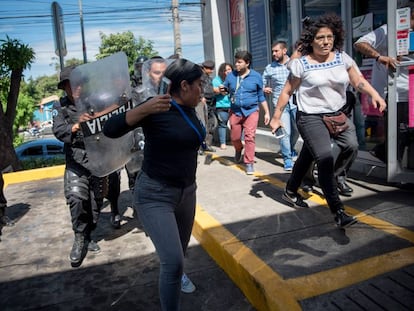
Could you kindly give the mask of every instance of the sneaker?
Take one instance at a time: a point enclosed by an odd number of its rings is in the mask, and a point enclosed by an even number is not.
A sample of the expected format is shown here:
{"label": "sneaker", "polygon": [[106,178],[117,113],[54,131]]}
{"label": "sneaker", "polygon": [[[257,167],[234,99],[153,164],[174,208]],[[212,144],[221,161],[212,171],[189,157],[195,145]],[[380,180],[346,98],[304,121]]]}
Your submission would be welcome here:
{"label": "sneaker", "polygon": [[242,151],[240,150],[241,151],[236,151],[235,154],[235,163],[240,163],[242,159]]}
{"label": "sneaker", "polygon": [[121,227],[121,216],[119,214],[115,214],[111,213],[110,222],[113,228],[116,229],[122,228]]}
{"label": "sneaker", "polygon": [[253,175],[254,173],[254,167],[252,163],[247,163],[246,166],[246,174],[249,175]]}
{"label": "sneaker", "polygon": [[291,153],[292,161],[296,162],[295,161],[297,160],[298,154],[294,149]]}
{"label": "sneaker", "polygon": [[188,277],[185,273],[182,274],[181,283],[181,291],[184,293],[193,293],[196,289],[195,285],[193,283]]}
{"label": "sneaker", "polygon": [[208,144],[205,151],[214,152],[216,152],[216,149],[209,145]]}
{"label": "sneaker", "polygon": [[312,185],[308,184],[305,184],[301,187],[303,191],[307,193],[312,192],[314,191],[312,190],[314,190]]}
{"label": "sneaker", "polygon": [[340,195],[346,196],[348,197],[352,196],[353,189],[348,185],[344,179],[340,179],[338,178],[337,184],[337,188]]}
{"label": "sneaker", "polygon": [[304,198],[299,194],[298,193],[294,193],[286,189],[283,195],[282,194],[282,199],[292,205],[293,207],[298,208],[307,208],[309,207],[307,203],[305,201],[304,203]]}
{"label": "sneaker", "polygon": [[351,216],[345,213],[343,209],[339,209],[341,210],[338,210],[335,217],[335,221],[338,227],[343,228],[349,227],[357,222],[357,219],[353,216]]}
{"label": "sneaker", "polygon": [[8,226],[11,227],[15,225],[14,221],[12,221],[9,217],[5,215],[0,218],[0,225]]}
{"label": "sneaker", "polygon": [[99,253],[100,253],[101,250],[100,247],[95,241],[92,240],[88,242],[88,251],[96,254]]}
{"label": "sneaker", "polygon": [[287,171],[292,171],[293,167],[293,165],[292,160],[288,159],[286,161],[285,159],[284,166],[284,170]]}

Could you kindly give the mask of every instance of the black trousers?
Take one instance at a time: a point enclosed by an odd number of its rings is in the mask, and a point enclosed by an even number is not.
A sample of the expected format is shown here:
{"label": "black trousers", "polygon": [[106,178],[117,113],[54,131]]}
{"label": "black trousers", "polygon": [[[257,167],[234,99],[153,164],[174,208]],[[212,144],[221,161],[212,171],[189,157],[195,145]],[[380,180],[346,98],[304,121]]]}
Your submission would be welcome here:
{"label": "black trousers", "polygon": [[322,116],[317,114],[305,114],[298,111],[297,118],[297,126],[300,134],[304,140],[304,144],[299,155],[287,184],[287,189],[296,193],[313,161],[315,161],[318,167],[318,177],[320,185],[332,214],[343,208],[343,204],[340,200],[335,178],[335,172],[342,172],[351,164],[357,155],[358,147],[354,123],[349,118],[347,121],[349,128],[333,139],[342,151],[334,162],[334,156],[331,144],[331,137],[322,119]]}
{"label": "black trousers", "polygon": [[66,199],[70,209],[72,225],[72,228],[75,233],[82,233],[87,235],[95,229],[97,224],[101,209],[102,209],[104,196],[108,185],[107,178],[101,178],[93,176],[85,169],[80,166],[67,166],[65,170],[64,181],[64,190]]}

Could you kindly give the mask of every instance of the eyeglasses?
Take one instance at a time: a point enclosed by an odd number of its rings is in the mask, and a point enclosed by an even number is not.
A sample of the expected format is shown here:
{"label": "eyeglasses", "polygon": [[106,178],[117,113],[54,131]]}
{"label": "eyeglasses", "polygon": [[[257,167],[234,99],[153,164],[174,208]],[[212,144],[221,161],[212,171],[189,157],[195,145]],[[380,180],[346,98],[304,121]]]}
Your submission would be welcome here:
{"label": "eyeglasses", "polygon": [[321,36],[317,36],[316,35],[315,40],[319,42],[324,42],[325,40],[325,39],[330,42],[334,41],[335,37],[334,35],[319,35]]}

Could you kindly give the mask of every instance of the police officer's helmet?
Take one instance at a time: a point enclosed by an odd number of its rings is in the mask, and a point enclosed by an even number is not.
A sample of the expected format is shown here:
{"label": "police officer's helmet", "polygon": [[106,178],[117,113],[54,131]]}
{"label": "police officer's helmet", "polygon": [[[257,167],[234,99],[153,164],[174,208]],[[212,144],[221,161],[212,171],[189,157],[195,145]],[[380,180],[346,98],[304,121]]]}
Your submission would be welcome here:
{"label": "police officer's helmet", "polygon": [[136,59],[135,63],[143,63],[149,59],[145,56],[143,55],[141,55]]}
{"label": "police officer's helmet", "polygon": [[134,64],[134,75],[137,77],[141,77],[141,74],[142,64],[149,59],[146,56],[142,55],[141,55],[136,60]]}

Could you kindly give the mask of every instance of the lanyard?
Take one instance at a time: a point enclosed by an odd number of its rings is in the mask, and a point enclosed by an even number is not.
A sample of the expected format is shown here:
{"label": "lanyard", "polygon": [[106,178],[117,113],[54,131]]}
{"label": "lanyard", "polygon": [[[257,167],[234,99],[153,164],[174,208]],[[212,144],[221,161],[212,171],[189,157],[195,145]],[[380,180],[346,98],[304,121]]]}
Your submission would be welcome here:
{"label": "lanyard", "polygon": [[196,133],[200,141],[200,145],[202,146],[203,150],[206,150],[207,146],[205,141],[203,138],[204,135],[205,137],[206,131],[202,123],[200,121],[200,125],[201,127],[203,132],[203,136],[187,115],[180,106],[180,105],[175,102],[175,100],[171,100],[171,104],[178,110],[183,117],[184,119],[191,127]]}
{"label": "lanyard", "polygon": [[239,88],[242,81],[242,79],[238,74],[237,78],[236,83],[235,93],[237,93],[237,91]]}

